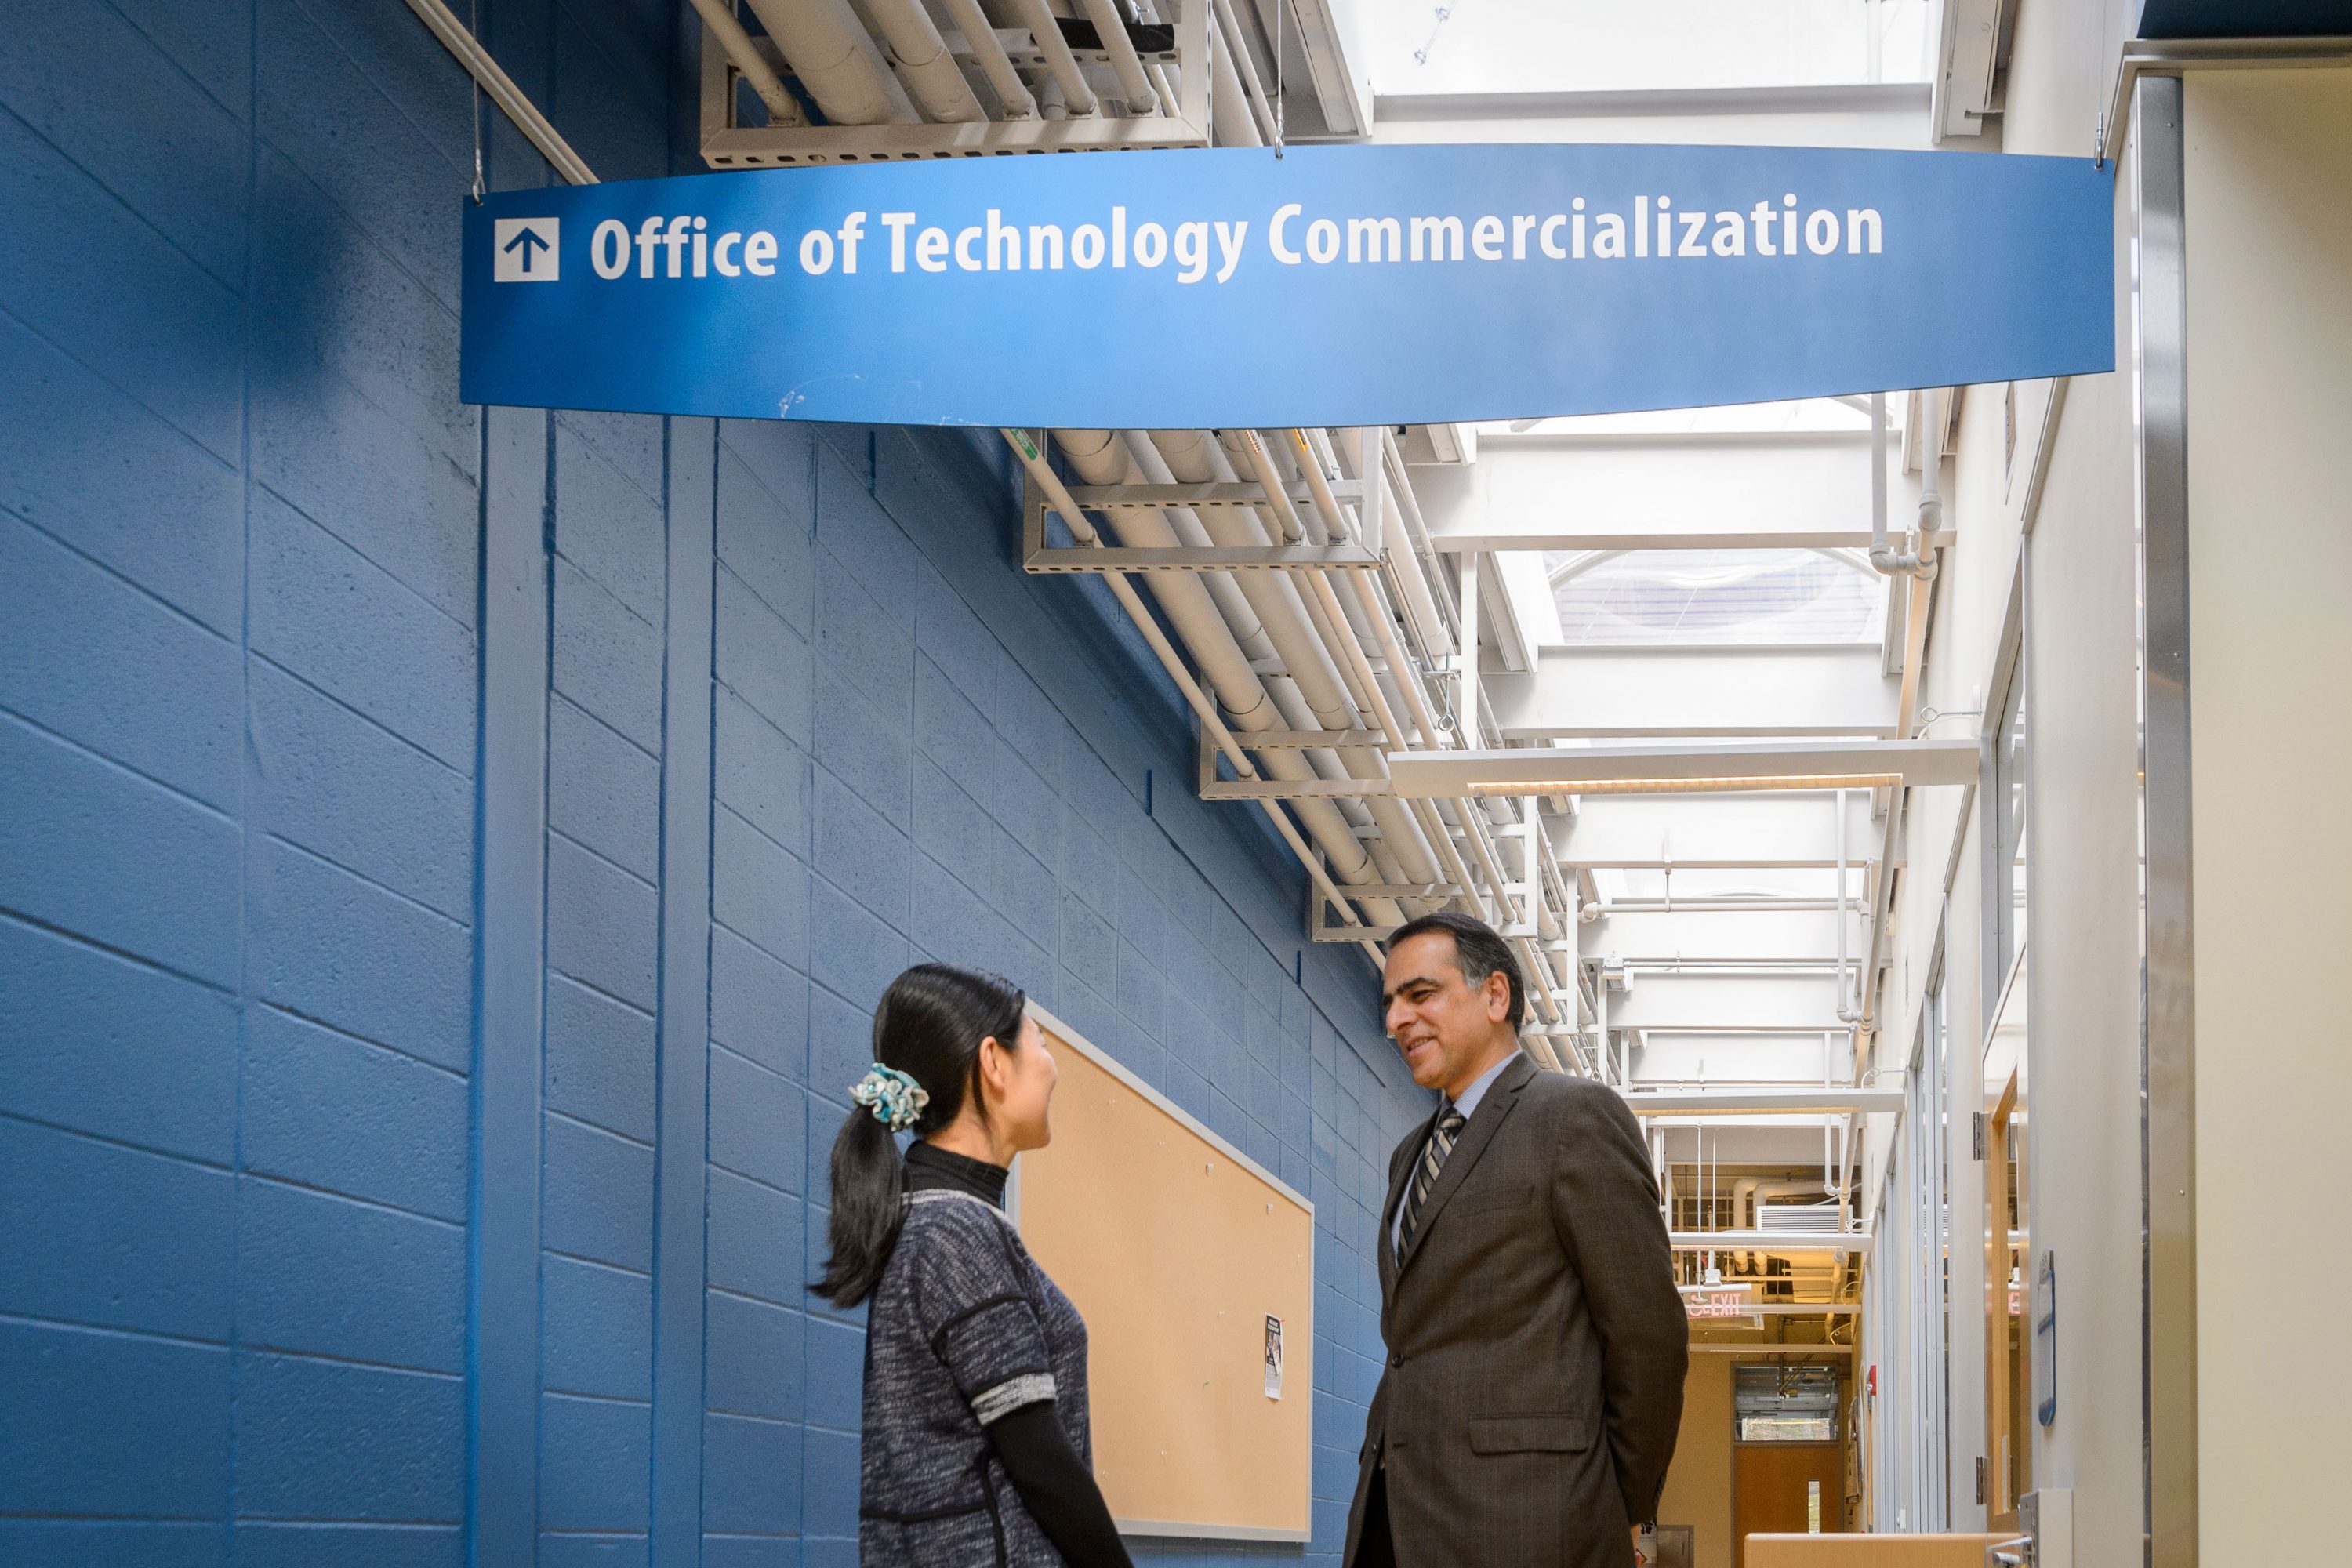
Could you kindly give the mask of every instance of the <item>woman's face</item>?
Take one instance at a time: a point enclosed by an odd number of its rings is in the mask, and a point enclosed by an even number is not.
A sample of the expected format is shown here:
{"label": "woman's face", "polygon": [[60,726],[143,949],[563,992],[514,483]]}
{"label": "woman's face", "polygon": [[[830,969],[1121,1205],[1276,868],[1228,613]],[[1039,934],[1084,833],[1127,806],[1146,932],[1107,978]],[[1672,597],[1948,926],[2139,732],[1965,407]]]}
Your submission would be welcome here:
{"label": "woman's face", "polygon": [[982,1076],[989,1100],[990,1118],[996,1131],[1016,1152],[1045,1147],[1050,1142],[1049,1110],[1057,1078],[1057,1068],[1034,1019],[1024,1016],[1016,1049],[1005,1051],[992,1040],[983,1045]]}

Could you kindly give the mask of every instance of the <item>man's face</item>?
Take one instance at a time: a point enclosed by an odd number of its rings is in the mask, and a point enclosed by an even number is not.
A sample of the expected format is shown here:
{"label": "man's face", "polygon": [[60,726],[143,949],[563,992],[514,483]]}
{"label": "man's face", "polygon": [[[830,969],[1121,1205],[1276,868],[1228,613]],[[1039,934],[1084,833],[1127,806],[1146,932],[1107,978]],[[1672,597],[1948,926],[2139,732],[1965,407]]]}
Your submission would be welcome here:
{"label": "man's face", "polygon": [[1384,967],[1384,1023],[1418,1085],[1452,1095],[1469,1085],[1491,1060],[1498,1040],[1508,1043],[1508,981],[1500,973],[1491,974],[1475,987],[1463,975],[1452,934],[1430,931],[1409,938],[1391,948]]}

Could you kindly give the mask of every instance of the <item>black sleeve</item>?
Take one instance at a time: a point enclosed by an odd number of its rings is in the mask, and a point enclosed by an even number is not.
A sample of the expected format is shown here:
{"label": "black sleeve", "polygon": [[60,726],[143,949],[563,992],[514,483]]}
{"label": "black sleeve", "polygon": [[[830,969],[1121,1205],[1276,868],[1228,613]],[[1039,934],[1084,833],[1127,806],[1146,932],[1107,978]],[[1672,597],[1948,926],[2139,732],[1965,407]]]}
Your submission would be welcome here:
{"label": "black sleeve", "polygon": [[1131,1562],[1092,1475],[1079,1458],[1051,1402],[1030,1404],[989,1424],[985,1430],[1022,1501],[1070,1568],[1131,1568]]}

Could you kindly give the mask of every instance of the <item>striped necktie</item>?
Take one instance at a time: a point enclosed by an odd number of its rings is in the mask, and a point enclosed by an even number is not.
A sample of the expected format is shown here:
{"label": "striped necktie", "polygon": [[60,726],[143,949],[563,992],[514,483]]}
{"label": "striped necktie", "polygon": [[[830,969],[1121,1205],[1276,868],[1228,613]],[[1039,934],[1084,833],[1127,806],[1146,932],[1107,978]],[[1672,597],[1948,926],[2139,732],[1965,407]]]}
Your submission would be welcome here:
{"label": "striped necktie", "polygon": [[1401,1265],[1409,1249],[1416,1229],[1418,1215],[1466,1121],[1457,1108],[1448,1105],[1425,1144],[1405,1199],[1398,1234],[1397,1258]]}

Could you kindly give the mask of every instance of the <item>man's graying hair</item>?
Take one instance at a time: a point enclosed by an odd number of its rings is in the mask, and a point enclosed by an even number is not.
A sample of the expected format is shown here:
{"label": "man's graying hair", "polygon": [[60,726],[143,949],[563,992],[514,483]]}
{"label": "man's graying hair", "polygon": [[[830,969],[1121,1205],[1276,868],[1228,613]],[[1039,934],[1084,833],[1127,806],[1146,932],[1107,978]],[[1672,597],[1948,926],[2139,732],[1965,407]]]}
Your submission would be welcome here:
{"label": "man's graying hair", "polygon": [[1490,925],[1474,916],[1442,910],[1420,916],[1399,928],[1391,938],[1391,947],[1413,936],[1443,931],[1453,938],[1458,967],[1471,988],[1480,988],[1489,975],[1500,973],[1506,977],[1508,988],[1507,1022],[1516,1032],[1525,1017],[1525,991],[1521,970],[1507,943]]}

